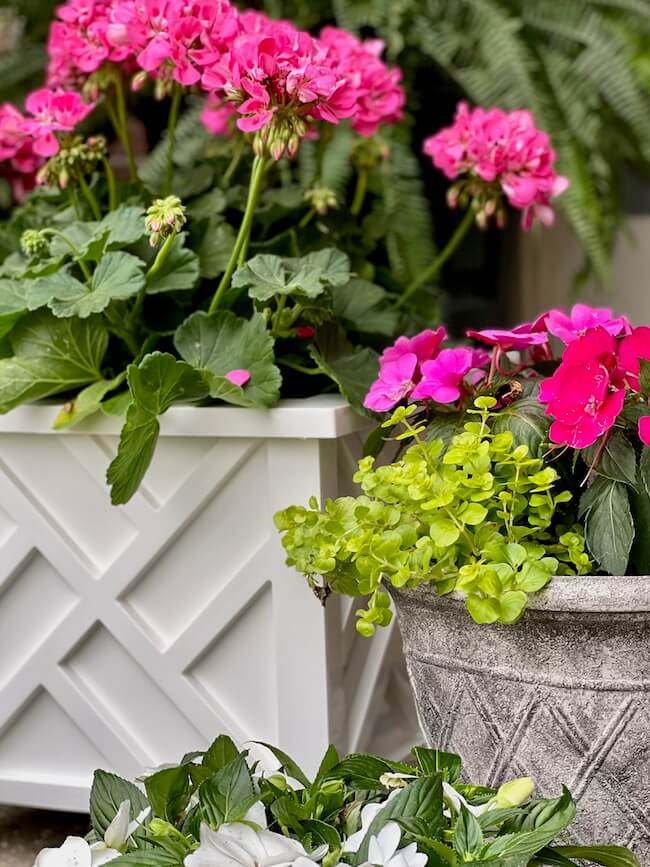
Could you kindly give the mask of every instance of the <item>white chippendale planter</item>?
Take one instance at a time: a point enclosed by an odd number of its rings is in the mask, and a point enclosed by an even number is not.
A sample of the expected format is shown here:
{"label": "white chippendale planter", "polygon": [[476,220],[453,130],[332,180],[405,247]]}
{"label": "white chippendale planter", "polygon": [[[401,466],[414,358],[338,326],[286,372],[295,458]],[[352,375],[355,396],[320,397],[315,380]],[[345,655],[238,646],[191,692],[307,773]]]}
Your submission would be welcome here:
{"label": "white chippendale planter", "polygon": [[239,743],[252,738],[278,743],[312,772],[331,739],[344,750],[375,749],[400,753],[418,737],[396,630],[385,630],[372,641],[359,640],[353,631],[354,607],[332,600],[325,614],[301,578],[288,567],[271,516],[286,505],[345,492],[367,424],[335,396],[284,402],[269,412],[228,407],[174,408],[163,417],[156,456],[139,492],[126,507],[111,507],[103,477],[116,445],[121,420],[98,416],[65,433],[50,430],[58,406],[41,404],[20,408],[0,420],[0,802],[75,810],[86,809],[92,770],[99,766],[132,778],[148,766],[179,759],[185,751],[205,746],[218,732],[230,733]]}

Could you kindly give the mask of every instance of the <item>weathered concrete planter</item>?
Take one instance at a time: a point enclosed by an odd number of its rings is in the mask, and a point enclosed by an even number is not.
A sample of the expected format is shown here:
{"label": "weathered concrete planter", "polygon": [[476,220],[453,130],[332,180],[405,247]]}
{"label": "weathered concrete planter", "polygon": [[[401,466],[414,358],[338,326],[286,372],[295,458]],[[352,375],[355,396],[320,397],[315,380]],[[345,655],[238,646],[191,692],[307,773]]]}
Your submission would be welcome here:
{"label": "weathered concrete planter", "polygon": [[542,795],[558,793],[563,783],[569,786],[578,802],[575,838],[632,845],[643,864],[650,864],[650,577],[556,578],[548,590],[530,599],[530,610],[517,626],[478,626],[470,618],[461,599],[439,598],[429,589],[395,593],[408,668],[423,731],[431,745],[461,753],[468,778],[486,784],[521,775],[533,776]]}

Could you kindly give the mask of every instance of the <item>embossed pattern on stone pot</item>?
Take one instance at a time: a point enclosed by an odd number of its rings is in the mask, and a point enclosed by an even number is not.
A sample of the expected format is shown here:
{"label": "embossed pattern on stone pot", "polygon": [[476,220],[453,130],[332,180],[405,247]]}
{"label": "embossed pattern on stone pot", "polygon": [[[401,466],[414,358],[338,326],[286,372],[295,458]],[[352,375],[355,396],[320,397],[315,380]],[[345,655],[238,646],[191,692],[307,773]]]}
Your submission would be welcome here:
{"label": "embossed pattern on stone pot", "polygon": [[430,588],[394,592],[408,668],[422,729],[430,745],[462,754],[467,777],[486,785],[524,774],[534,777],[542,796],[558,794],[564,782],[579,803],[574,837],[581,842],[613,842],[632,846],[643,864],[650,864],[650,576],[617,578],[601,577],[555,578],[548,590],[531,598],[528,612],[516,626],[474,624],[459,597],[438,598]]}

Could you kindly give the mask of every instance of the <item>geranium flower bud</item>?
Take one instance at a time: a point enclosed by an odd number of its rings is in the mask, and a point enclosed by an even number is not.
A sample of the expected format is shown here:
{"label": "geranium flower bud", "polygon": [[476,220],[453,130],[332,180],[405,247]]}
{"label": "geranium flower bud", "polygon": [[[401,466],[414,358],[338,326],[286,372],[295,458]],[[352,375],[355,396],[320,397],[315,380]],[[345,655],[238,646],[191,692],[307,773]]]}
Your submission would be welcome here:
{"label": "geranium flower bud", "polygon": [[23,233],[20,239],[20,244],[25,255],[31,258],[41,259],[46,257],[49,253],[50,246],[48,238],[41,231],[32,229],[26,229]]}
{"label": "geranium flower bud", "polygon": [[316,212],[321,216],[327,214],[329,210],[336,209],[339,205],[336,193],[331,189],[327,187],[316,187],[305,192],[304,196],[305,200],[309,202]]}
{"label": "geranium flower bud", "polygon": [[156,246],[172,234],[178,233],[186,222],[185,208],[178,196],[172,195],[162,199],[156,199],[148,209],[145,218],[145,225],[150,237],[150,246]]}

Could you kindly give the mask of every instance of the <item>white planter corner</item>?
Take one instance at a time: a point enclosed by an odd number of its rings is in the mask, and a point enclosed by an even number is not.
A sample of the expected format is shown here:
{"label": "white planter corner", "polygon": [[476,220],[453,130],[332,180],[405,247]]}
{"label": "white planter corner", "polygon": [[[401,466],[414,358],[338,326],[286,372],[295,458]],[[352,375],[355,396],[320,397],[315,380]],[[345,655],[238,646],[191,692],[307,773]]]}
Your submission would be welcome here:
{"label": "white planter corner", "polygon": [[271,516],[286,505],[343,493],[349,482],[367,423],[335,396],[286,401],[268,412],[228,407],[176,407],[163,416],[157,454],[139,492],[125,507],[111,507],[104,476],[117,442],[121,420],[98,416],[60,434],[50,429],[58,408],[52,404],[26,405],[0,420],[0,802],[85,811],[93,768],[102,767],[132,778],[147,767],[179,759],[185,751],[202,748],[221,731],[241,743],[254,738],[278,744],[312,772],[330,740],[344,750],[377,749],[399,754],[418,736],[396,630],[387,630],[372,642],[355,637],[354,606],[332,599],[325,613],[300,577],[288,568]]}

